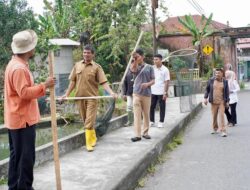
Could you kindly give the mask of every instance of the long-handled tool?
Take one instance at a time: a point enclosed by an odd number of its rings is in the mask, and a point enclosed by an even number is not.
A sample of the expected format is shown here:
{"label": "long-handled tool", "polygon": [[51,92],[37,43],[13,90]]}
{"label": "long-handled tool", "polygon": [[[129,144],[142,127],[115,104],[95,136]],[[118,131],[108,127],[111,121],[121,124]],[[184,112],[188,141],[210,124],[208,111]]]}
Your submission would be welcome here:
{"label": "long-handled tool", "polygon": [[81,100],[96,99],[109,99],[114,97],[112,96],[90,96],[88,97],[70,97],[62,98],[58,97],[55,99],[60,101],[61,100]]}
{"label": "long-handled tool", "polygon": [[[51,118],[52,136],[53,140],[53,144],[54,160],[55,166],[56,184],[57,190],[61,190],[62,189],[61,185],[60,166],[59,158],[58,141],[57,127],[56,110],[55,92],[55,88],[54,86],[50,88],[50,100]],[[54,75],[53,69],[54,67],[54,55],[53,51],[50,51],[49,54],[49,74],[52,78]]]}
{"label": "long-handled tool", "polygon": [[[131,55],[125,71],[124,73],[121,81],[118,88],[118,93],[122,94],[121,93],[122,85],[129,70],[133,57],[132,55]],[[144,31],[141,31],[141,32],[135,46],[133,50],[134,53],[138,47],[144,33]]]}

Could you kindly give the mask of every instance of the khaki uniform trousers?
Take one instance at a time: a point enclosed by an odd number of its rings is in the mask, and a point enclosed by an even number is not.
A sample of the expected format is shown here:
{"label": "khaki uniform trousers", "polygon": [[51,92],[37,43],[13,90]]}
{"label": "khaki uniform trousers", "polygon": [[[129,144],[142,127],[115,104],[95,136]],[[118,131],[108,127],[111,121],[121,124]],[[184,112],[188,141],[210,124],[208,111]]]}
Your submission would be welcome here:
{"label": "khaki uniform trousers", "polygon": [[141,137],[141,132],[142,114],[143,116],[143,135],[148,135],[149,127],[149,116],[151,101],[151,97],[138,95],[137,94],[133,94],[133,100],[134,118],[134,126],[136,137]]}
{"label": "khaki uniform trousers", "polygon": [[84,128],[87,129],[94,129],[94,126],[96,119],[98,105],[98,101],[96,100],[80,100],[76,102],[78,103],[77,104],[79,109],[80,115],[84,123]]}
{"label": "khaki uniform trousers", "polygon": [[[211,103],[211,104],[212,120],[213,118],[212,124],[213,130],[216,130],[216,132],[219,128],[219,127],[220,125],[220,130],[222,132],[226,132],[225,119],[224,120],[225,104],[223,100],[220,104],[215,104]],[[217,118],[219,115],[219,124],[220,124],[219,126],[218,123]]]}

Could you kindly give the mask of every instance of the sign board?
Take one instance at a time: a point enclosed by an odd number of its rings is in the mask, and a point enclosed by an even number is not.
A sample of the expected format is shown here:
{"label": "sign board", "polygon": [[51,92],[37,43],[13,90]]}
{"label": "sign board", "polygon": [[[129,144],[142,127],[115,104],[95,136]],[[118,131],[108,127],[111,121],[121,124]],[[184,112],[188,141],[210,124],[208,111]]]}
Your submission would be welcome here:
{"label": "sign board", "polygon": [[209,55],[213,52],[213,48],[211,46],[207,45],[203,48],[203,52],[207,55]]}
{"label": "sign board", "polygon": [[169,50],[167,49],[159,49],[158,48],[157,53],[161,54],[163,58],[166,58],[169,54]]}

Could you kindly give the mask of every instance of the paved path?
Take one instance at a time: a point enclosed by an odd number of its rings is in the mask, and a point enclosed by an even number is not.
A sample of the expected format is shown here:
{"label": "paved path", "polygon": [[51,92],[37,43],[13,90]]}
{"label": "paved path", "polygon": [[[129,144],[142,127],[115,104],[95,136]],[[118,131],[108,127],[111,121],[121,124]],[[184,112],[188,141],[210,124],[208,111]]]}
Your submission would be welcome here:
{"label": "paved path", "polygon": [[157,171],[153,177],[150,177],[145,186],[142,190],[250,190],[250,118],[250,91],[244,91],[239,93],[239,97],[240,101],[237,106],[238,116],[238,127],[233,127],[228,129],[229,136],[225,138],[215,135],[211,135],[210,132],[211,117],[210,112],[210,106],[204,108],[201,112],[191,124],[184,136],[183,144],[169,154],[169,158],[163,165],[159,165]]}
{"label": "paved path", "polygon": [[[179,108],[179,98],[170,98],[167,103],[165,128],[151,128],[150,130],[151,140],[147,140],[143,139],[142,141],[134,143],[131,142],[130,138],[134,136],[133,129],[132,127],[123,127],[103,136],[99,141],[94,152],[90,153],[87,152],[84,147],[73,151],[65,155],[60,157],[61,169],[61,173],[63,190],[100,190],[123,189],[127,190],[130,189],[132,179],[136,179],[136,175],[141,175],[141,170],[145,171],[146,167],[151,163],[151,158],[155,156],[156,150],[161,149],[164,139],[169,136],[169,133],[190,113],[180,113]],[[49,162],[35,169],[35,175],[34,188],[37,190],[55,190],[55,183],[54,166],[53,162]],[[0,190],[7,189],[6,187],[0,186]]]}

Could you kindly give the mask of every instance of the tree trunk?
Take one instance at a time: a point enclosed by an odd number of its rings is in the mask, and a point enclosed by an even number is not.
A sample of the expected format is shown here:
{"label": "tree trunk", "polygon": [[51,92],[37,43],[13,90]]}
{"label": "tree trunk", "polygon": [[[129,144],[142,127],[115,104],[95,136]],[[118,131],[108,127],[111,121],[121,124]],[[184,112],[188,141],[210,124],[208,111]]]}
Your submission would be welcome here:
{"label": "tree trunk", "polygon": [[204,66],[202,56],[202,49],[200,44],[198,47],[197,62],[197,63],[199,70],[199,77],[203,77],[204,75]]}

